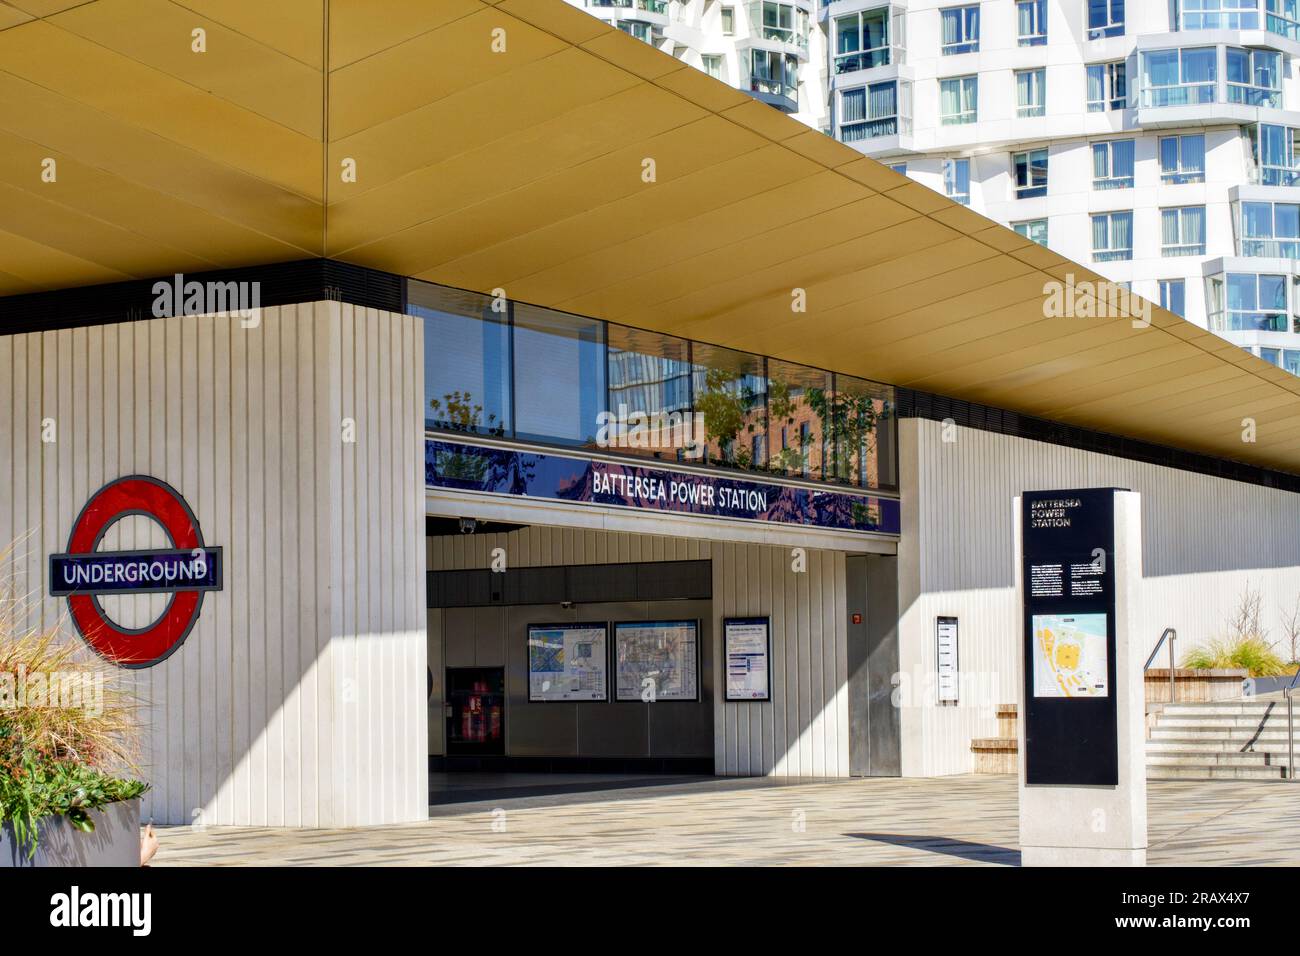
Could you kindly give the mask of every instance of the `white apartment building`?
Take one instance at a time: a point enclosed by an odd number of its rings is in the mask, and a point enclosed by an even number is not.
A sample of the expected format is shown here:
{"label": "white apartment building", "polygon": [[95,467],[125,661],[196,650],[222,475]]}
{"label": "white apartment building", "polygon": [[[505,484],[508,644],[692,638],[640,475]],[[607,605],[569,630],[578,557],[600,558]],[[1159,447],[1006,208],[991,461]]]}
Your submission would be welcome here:
{"label": "white apartment building", "polygon": [[826,0],[779,3],[762,0],[569,0],[943,193],[1045,245],[1291,371],[1300,375],[1300,72],[1300,0]]}
{"label": "white apartment building", "polygon": [[567,0],[574,5],[632,35],[818,129],[829,128],[829,99],[826,83],[828,59],[825,30],[815,28],[817,0]]}

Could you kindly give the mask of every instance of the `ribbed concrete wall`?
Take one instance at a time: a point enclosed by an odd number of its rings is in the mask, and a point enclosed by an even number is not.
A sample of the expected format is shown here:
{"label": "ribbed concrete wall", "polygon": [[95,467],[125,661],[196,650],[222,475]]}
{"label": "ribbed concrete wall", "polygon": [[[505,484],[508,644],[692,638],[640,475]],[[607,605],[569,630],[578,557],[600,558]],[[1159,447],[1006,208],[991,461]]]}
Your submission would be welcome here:
{"label": "ribbed concrete wall", "polygon": [[[1300,592],[1300,495],[972,429],[955,428],[955,442],[942,441],[942,423],[908,418],[900,423],[903,534],[899,549],[901,664],[904,673],[903,768],[905,776],[971,772],[970,738],[998,733],[991,705],[1016,700],[1020,665],[1018,649],[1019,618],[1013,595],[1012,499],[1025,490],[1113,486],[1142,493],[1143,593],[1136,640],[1141,647],[1153,647],[1164,627],[1177,627],[1180,653],[1225,633],[1229,619],[1248,586],[1263,593],[1264,625],[1280,638],[1280,612],[1294,607]],[[955,614],[960,620],[960,657],[963,676],[970,684],[961,707],[938,707],[932,704],[935,661],[935,617]]]}
{"label": "ribbed concrete wall", "polygon": [[[46,556],[65,549],[72,522],[90,495],[114,478],[137,473],[155,476],[177,488],[197,514],[207,545],[224,547],[225,589],[206,595],[198,624],[178,652],[152,668],[126,674],[148,709],[143,774],[152,784],[145,817],[168,823],[328,826],[417,819],[426,813],[423,548],[422,325],[410,318],[326,302],[263,310],[260,326],[244,329],[235,318],[183,317],[0,338],[0,544],[21,537],[16,583],[39,601],[33,614],[46,626],[59,620],[67,604],[47,596]],[[162,544],[145,519],[127,519],[106,543],[109,547],[153,547]],[[157,597],[109,601],[128,626],[157,615]],[[42,419],[55,421],[56,441],[42,442]],[[355,420],[355,442],[344,441],[344,419]]]}
{"label": "ribbed concrete wall", "polygon": [[[847,630],[845,619],[845,555],[841,552],[808,550],[806,572],[793,572],[789,548],[631,533],[533,526],[508,533],[428,538],[429,566],[432,571],[490,567],[493,548],[504,547],[510,567],[548,565],[706,559],[713,561],[713,590],[715,770],[722,775],[840,776],[848,775]],[[721,638],[723,617],[771,615],[773,655],[773,701],[760,703],[725,703]],[[429,661],[440,661],[441,635],[435,623],[430,630]],[[440,720],[440,707],[436,706],[430,720]]]}

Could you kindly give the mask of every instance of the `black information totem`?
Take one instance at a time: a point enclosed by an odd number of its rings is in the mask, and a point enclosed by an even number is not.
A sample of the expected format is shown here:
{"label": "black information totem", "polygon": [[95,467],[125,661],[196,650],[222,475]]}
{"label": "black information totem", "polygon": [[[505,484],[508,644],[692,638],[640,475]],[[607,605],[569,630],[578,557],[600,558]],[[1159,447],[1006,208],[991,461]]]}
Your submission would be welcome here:
{"label": "black information totem", "polygon": [[1021,506],[1024,637],[1023,656],[1026,785],[1118,785],[1114,541],[1114,494],[1119,489],[1094,488],[1077,490],[1024,492]]}

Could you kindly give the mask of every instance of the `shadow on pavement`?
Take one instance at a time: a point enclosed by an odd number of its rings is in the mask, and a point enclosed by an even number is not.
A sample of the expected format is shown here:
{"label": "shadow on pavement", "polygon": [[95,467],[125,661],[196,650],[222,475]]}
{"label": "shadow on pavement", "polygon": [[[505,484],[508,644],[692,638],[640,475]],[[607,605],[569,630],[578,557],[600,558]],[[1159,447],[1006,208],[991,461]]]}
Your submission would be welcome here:
{"label": "shadow on pavement", "polygon": [[992,845],[932,836],[868,833],[850,833],[846,836],[913,849],[959,857],[973,861],[995,863],[1011,866],[1020,866],[1021,851]]}

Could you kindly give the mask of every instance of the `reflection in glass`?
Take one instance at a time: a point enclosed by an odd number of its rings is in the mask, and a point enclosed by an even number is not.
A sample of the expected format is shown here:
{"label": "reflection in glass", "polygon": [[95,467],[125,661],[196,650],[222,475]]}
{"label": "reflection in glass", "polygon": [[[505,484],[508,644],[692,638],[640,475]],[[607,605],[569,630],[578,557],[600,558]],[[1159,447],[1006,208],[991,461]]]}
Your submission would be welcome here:
{"label": "reflection in glass", "polygon": [[823,428],[833,436],[832,453],[825,477],[866,488],[893,488],[897,483],[894,471],[895,413],[892,388],[874,382],[836,374],[834,393],[818,394],[815,390],[809,401],[823,423]]}
{"label": "reflection in glass", "polygon": [[669,459],[692,459],[701,457],[703,449],[694,432],[694,422],[691,412],[691,385],[688,341],[671,336],[611,324],[608,328],[608,365],[609,415],[600,423],[607,427],[598,436],[598,443],[617,450]]}
{"label": "reflection in glass", "polygon": [[515,383],[515,436],[522,440],[595,447],[599,413],[606,402],[603,330],[601,321],[520,304],[514,306]]}
{"label": "reflection in glass", "polygon": [[813,402],[824,405],[825,395],[832,387],[830,373],[778,360],[768,360],[769,468],[780,474],[813,478],[823,478],[823,464],[827,457],[826,446],[827,436]]}
{"label": "reflection in glass", "polygon": [[695,344],[693,354],[695,409],[702,421],[708,462],[742,468],[764,469],[767,465],[766,407],[767,385],[762,357],[711,345]]}
{"label": "reflection in glass", "polygon": [[509,412],[510,340],[507,312],[492,312],[490,297],[423,283],[411,282],[408,295],[411,314],[424,317],[425,385],[424,416],[427,428],[504,437],[511,427]]}

